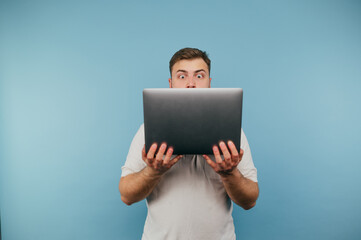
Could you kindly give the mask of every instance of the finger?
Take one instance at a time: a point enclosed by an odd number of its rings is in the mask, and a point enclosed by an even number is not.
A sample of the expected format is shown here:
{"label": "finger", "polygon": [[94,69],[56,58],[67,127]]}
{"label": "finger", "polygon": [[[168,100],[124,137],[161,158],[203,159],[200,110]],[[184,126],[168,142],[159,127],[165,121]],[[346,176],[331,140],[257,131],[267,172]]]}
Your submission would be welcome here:
{"label": "finger", "polygon": [[242,149],[240,149],[239,160],[240,162],[242,159],[244,154],[244,150]]}
{"label": "finger", "polygon": [[232,141],[228,141],[228,146],[231,152],[231,158],[233,162],[238,162],[239,158],[239,154],[236,147]]}
{"label": "finger", "polygon": [[162,166],[163,162],[163,156],[166,149],[166,145],[167,144],[163,143],[161,144],[155,159],[156,168],[160,168]]}
{"label": "finger", "polygon": [[142,150],[142,158],[145,162],[146,159],[145,144]]}
{"label": "finger", "polygon": [[165,143],[162,143],[160,147],[156,156],[156,160],[159,161],[163,160],[163,156],[167,146]]}
{"label": "finger", "polygon": [[218,146],[214,146],[213,148],[213,152],[215,157],[216,162],[222,170],[224,168],[224,164],[219,151]]}
{"label": "finger", "polygon": [[170,161],[169,163],[170,167],[171,167],[179,161],[183,156],[184,155],[179,155],[177,156],[171,160]]}
{"label": "finger", "polygon": [[203,157],[210,166],[216,171],[218,170],[217,165],[216,163],[212,161],[210,157],[207,155],[202,155]]}
{"label": "finger", "polygon": [[164,161],[163,160],[164,165],[167,165],[169,162],[173,152],[173,148],[171,147],[169,148],[168,148]]}
{"label": "finger", "polygon": [[147,157],[146,157],[148,160],[150,164],[152,164],[154,160],[154,155],[156,151],[157,147],[157,144],[155,143],[153,144],[152,144],[147,154]]}
{"label": "finger", "polygon": [[224,157],[224,161],[226,165],[231,165],[231,156],[226,145],[222,140],[219,145],[222,151]]}
{"label": "finger", "polygon": [[145,145],[142,150],[142,158],[145,163],[149,166],[153,165],[148,161],[145,151]]}

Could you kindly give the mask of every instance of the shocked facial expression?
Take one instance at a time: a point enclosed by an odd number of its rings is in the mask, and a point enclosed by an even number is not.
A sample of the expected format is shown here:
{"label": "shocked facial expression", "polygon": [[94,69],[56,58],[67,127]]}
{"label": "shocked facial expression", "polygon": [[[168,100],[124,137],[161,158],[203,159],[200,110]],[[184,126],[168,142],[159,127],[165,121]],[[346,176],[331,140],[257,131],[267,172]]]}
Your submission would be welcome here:
{"label": "shocked facial expression", "polygon": [[207,65],[202,58],[198,58],[194,59],[186,60],[181,60],[177,62],[173,65],[172,71],[171,78],[169,78],[169,84],[170,88],[210,88],[211,79],[209,76],[209,70]]}

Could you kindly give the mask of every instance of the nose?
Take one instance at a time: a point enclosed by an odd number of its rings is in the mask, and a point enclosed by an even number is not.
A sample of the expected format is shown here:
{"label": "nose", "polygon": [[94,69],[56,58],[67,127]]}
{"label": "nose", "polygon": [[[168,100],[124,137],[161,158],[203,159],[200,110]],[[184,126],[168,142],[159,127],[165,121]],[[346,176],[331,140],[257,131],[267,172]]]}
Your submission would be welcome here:
{"label": "nose", "polygon": [[187,84],[187,88],[196,88],[196,84],[194,79],[192,78],[193,77],[189,78],[189,80]]}

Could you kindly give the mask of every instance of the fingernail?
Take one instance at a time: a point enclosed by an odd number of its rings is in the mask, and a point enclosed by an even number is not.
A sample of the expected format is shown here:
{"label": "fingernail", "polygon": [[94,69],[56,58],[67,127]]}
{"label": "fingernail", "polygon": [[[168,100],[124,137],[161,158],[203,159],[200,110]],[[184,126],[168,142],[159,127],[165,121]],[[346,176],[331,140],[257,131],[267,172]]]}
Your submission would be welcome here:
{"label": "fingernail", "polygon": [[225,143],[222,141],[221,143],[220,141],[220,146],[223,147],[225,147]]}

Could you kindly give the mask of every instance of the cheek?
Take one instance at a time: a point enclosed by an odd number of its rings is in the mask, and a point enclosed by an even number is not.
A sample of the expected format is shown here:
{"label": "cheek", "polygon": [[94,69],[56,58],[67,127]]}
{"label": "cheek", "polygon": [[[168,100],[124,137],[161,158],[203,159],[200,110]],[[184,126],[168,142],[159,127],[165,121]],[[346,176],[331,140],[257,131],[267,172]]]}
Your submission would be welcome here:
{"label": "cheek", "polygon": [[172,85],[173,88],[184,88],[186,86],[186,82],[184,81],[173,80]]}
{"label": "cheek", "polygon": [[208,80],[201,80],[203,81],[198,81],[197,83],[197,87],[202,88],[209,88],[210,86],[210,81]]}

